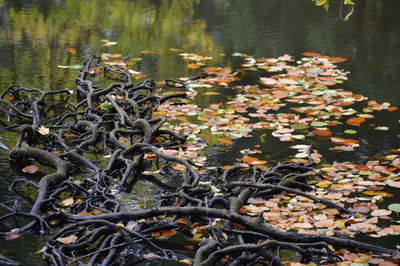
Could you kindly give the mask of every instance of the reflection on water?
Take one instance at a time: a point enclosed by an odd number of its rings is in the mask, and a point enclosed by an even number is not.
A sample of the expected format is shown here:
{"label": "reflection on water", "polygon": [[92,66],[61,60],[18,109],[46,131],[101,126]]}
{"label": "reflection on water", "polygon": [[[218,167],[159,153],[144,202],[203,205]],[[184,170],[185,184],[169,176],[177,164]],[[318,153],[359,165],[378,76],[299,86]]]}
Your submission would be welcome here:
{"label": "reflection on water", "polygon": [[[135,0],[116,0],[112,1],[98,0],[87,1],[75,0],[0,0],[0,91],[13,83],[28,87],[41,87],[49,89],[73,88],[77,70],[59,69],[57,65],[69,65],[80,64],[86,54],[117,53],[139,58],[141,50],[149,50],[153,54],[141,56],[145,59],[135,65],[135,70],[143,72],[156,80],[194,75],[199,72],[187,68],[185,63],[171,48],[213,57],[213,64],[236,68],[240,61],[230,55],[234,52],[241,52],[261,57],[276,57],[287,53],[299,59],[304,51],[318,52],[332,56],[348,57],[348,61],[339,65],[352,72],[342,88],[361,94],[380,102],[388,101],[395,105],[400,105],[400,96],[398,92],[400,81],[400,21],[396,13],[400,8],[400,2],[396,0],[376,1],[358,1],[354,13],[349,22],[342,22],[339,18],[339,6],[332,5],[328,13],[313,4],[311,0],[254,0],[250,1],[228,0]],[[398,147],[398,138],[366,128],[361,135],[366,144],[355,154],[340,154],[342,160],[361,161],[365,156]],[[255,134],[256,139],[245,139],[234,143],[229,156],[211,147],[210,161],[214,164],[227,164],[240,155],[238,150],[252,146],[262,132]],[[289,155],[285,145],[270,137],[262,149],[267,157],[282,159]],[[3,151],[0,162],[0,191],[9,198],[7,190],[9,182],[14,176],[8,168],[7,157]],[[398,133],[400,128],[395,115],[389,116],[378,114],[377,118],[378,124],[391,126]],[[110,47],[102,46],[101,38],[119,43]],[[317,149],[326,151],[328,147],[325,142],[317,142]],[[32,240],[28,249],[33,251],[41,245]],[[208,105],[211,98],[201,98],[201,106]],[[76,49],[77,55],[65,52],[68,47]],[[246,81],[257,84],[257,76]],[[327,154],[326,160],[334,160],[334,155]],[[17,257],[18,253],[12,253],[11,257]],[[152,200],[141,202],[146,205]]]}

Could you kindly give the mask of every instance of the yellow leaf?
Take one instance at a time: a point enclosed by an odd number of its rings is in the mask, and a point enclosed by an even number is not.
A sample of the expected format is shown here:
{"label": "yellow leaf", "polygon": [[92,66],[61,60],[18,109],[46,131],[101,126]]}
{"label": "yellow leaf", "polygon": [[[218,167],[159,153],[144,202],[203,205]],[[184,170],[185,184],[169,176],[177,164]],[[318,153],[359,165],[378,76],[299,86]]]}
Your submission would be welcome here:
{"label": "yellow leaf", "polygon": [[40,134],[45,135],[49,134],[49,129],[44,126],[42,126],[37,129],[37,130]]}
{"label": "yellow leaf", "polygon": [[178,261],[181,263],[182,263],[190,265],[192,264],[192,261],[188,259],[183,259]]}

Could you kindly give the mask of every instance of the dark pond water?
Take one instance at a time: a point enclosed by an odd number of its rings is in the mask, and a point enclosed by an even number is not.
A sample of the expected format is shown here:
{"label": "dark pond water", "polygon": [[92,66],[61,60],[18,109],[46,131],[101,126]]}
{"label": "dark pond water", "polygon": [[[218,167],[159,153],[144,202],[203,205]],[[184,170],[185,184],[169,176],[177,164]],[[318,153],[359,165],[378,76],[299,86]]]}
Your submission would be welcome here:
{"label": "dark pond water", "polygon": [[[59,69],[58,65],[79,65],[86,54],[116,53],[138,57],[141,50],[150,50],[152,54],[146,55],[136,69],[157,80],[195,75],[197,71],[188,69],[184,61],[171,48],[207,56],[213,56],[215,65],[237,67],[240,62],[230,55],[236,51],[260,57],[276,57],[287,53],[301,59],[301,52],[317,52],[331,56],[349,58],[339,66],[350,72],[349,79],[343,85],[344,89],[359,93],[379,102],[389,102],[396,106],[400,106],[400,4],[399,0],[371,1],[358,1],[354,14],[348,22],[341,21],[339,16],[340,6],[332,4],[328,13],[312,4],[312,0],[253,0],[249,1],[231,0],[140,0],[136,1],[122,0],[107,1],[103,0],[83,1],[78,0],[0,0],[0,91],[12,84],[50,89],[73,87],[77,70]],[[390,127],[391,131],[377,131],[366,128],[360,130],[361,137],[368,145],[359,152],[348,154],[330,154],[324,142],[315,142],[316,147],[326,152],[326,160],[331,162],[335,159],[361,161],[367,156],[386,151],[391,148],[398,148],[399,119],[398,111],[388,115],[377,115],[378,124]],[[14,242],[0,242],[0,252],[22,262],[26,265],[41,265],[40,259],[33,252],[41,248],[40,240],[19,239]],[[255,145],[255,139],[243,139],[235,142],[228,157],[211,146],[208,155],[210,163],[231,163],[238,154],[238,150]],[[6,152],[0,150],[0,193],[7,199],[13,198],[7,189],[10,179],[15,178],[8,165]],[[290,155],[287,146],[269,137],[262,151],[272,158],[281,159]],[[101,38],[119,43],[110,47],[102,46]],[[219,99],[202,98],[198,105],[205,105]],[[76,55],[65,52],[70,47],[78,50]],[[251,84],[257,84],[257,78],[247,80]],[[390,240],[385,246],[394,247]]]}

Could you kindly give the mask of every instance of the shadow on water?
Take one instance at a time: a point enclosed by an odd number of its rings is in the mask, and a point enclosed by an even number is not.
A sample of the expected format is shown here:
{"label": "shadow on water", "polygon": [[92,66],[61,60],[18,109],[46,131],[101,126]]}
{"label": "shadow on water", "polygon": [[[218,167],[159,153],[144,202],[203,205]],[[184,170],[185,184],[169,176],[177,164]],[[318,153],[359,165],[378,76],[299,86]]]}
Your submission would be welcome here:
{"label": "shadow on water", "polygon": [[[77,71],[61,69],[57,65],[73,65],[80,64],[85,54],[118,53],[135,58],[140,57],[141,50],[150,50],[153,55],[145,55],[143,60],[135,65],[136,69],[157,80],[195,75],[197,71],[186,68],[186,63],[170,48],[215,57],[213,64],[229,66],[234,70],[241,62],[230,55],[234,52],[240,52],[260,57],[276,57],[287,53],[301,59],[301,53],[307,51],[349,58],[339,66],[351,72],[348,80],[343,85],[343,89],[359,93],[379,102],[389,101],[395,106],[400,105],[400,96],[398,92],[400,81],[400,21],[397,13],[400,8],[400,2],[396,0],[378,1],[357,1],[355,12],[347,23],[339,19],[340,6],[333,2],[328,13],[313,4],[311,0],[254,0],[250,1],[228,0],[183,0],[153,1],[139,0],[135,1],[121,0],[109,1],[95,0],[91,1],[71,0],[0,0],[0,91],[13,83],[28,87],[40,87],[48,89],[59,89],[73,87]],[[399,146],[395,136],[376,131],[365,125],[359,131],[364,144],[356,153],[333,153],[328,150],[328,143],[319,140],[314,143],[317,149],[325,154],[324,159],[331,162],[339,157],[341,161],[347,160],[360,163],[370,156]],[[41,265],[39,255],[33,253],[42,247],[42,242],[35,237],[25,236],[14,241],[0,241],[0,253],[18,259],[26,265]],[[240,156],[239,150],[255,146],[263,132],[254,132],[254,138],[237,141],[226,151],[220,151],[218,147],[209,147],[209,159],[212,164],[231,164],[233,159]],[[281,160],[291,155],[288,146],[268,136],[261,148],[268,160]],[[14,197],[7,189],[11,179],[16,178],[9,167],[6,152],[0,152],[0,191],[3,201]],[[400,132],[398,118],[378,113],[376,122],[391,127],[394,132]],[[116,41],[118,45],[108,47],[102,46],[101,38]],[[392,239],[379,239],[379,243],[393,248]],[[65,52],[68,47],[76,49],[77,55]],[[207,106],[211,98],[205,98],[201,104]],[[256,78],[249,83],[257,84]],[[148,201],[144,200],[142,204],[147,205]],[[16,137],[6,136],[11,139]]]}

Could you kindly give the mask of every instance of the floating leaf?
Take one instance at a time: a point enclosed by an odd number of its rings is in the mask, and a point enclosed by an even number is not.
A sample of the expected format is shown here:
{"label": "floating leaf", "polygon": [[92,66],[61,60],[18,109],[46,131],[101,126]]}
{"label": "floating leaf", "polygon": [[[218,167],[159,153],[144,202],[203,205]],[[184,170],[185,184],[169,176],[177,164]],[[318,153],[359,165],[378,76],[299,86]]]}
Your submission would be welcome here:
{"label": "floating leaf", "polygon": [[77,53],[77,50],[73,48],[66,48],[66,50],[68,53],[75,54]]}
{"label": "floating leaf", "polygon": [[[322,54],[311,52],[303,52],[302,55],[308,57],[320,57],[321,55]],[[317,0],[320,1],[326,2],[326,0]],[[320,4],[322,5],[325,3]]]}
{"label": "floating leaf", "polygon": [[348,129],[349,130],[345,130],[344,133],[349,134],[355,134],[358,132],[356,130]]}
{"label": "floating leaf", "polygon": [[398,203],[393,203],[389,205],[388,208],[388,209],[398,213],[400,212],[400,204]]}
{"label": "floating leaf", "polygon": [[232,52],[232,56],[238,56],[236,57],[240,56],[239,57],[243,55],[243,54],[238,52],[234,52],[233,54]]}
{"label": "floating leaf", "polygon": [[379,210],[375,210],[372,212],[371,213],[372,216],[386,216],[391,214],[392,212],[391,210],[381,209],[377,209]]}
{"label": "floating leaf", "polygon": [[353,117],[351,118],[350,118],[345,122],[349,125],[355,126],[359,127],[361,124],[361,123],[365,122],[365,118],[359,117]]}
{"label": "floating leaf", "polygon": [[320,121],[315,121],[311,123],[311,126],[316,127],[323,127],[328,125],[328,123]]}
{"label": "floating leaf", "polygon": [[112,46],[117,44],[119,42],[115,42],[109,41],[107,43],[106,41],[103,45],[102,43],[102,46],[108,46],[106,47]]}
{"label": "floating leaf", "polygon": [[28,165],[30,166],[25,166],[22,170],[22,172],[31,174],[35,174],[39,172],[39,168],[37,166],[33,165]]}
{"label": "floating leaf", "polygon": [[328,130],[322,130],[316,129],[312,131],[314,134],[319,136],[326,137],[330,137],[332,134],[332,132]]}
{"label": "floating leaf", "polygon": [[191,63],[193,64],[188,64],[187,67],[191,69],[197,69],[201,66],[199,64]]}
{"label": "floating leaf", "polygon": [[77,242],[75,241],[79,238],[78,237],[74,235],[70,235],[70,236],[62,238],[58,238],[56,239],[57,241],[62,243],[65,244],[71,244],[75,242]]}

